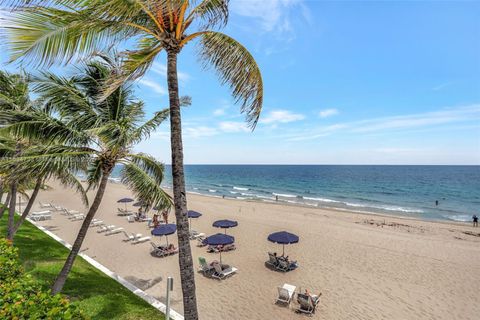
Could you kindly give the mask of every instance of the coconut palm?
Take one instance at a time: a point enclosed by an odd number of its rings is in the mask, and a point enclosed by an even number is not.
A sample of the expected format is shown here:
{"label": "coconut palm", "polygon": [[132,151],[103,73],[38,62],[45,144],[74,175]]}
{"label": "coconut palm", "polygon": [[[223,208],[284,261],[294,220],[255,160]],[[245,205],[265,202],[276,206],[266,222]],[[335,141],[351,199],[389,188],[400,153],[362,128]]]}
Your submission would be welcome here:
{"label": "coconut palm", "polygon": [[167,77],[169,94],[173,185],[175,212],[178,228],[179,260],[185,319],[198,319],[195,292],[194,273],[188,234],[187,204],[184,177],[181,117],[177,71],[177,58],[182,49],[192,41],[198,40],[198,56],[205,67],[213,66],[223,84],[230,85],[234,99],[241,104],[241,109],[253,129],[258,121],[263,101],[263,85],[260,71],[254,59],[247,49],[234,39],[216,30],[226,25],[228,20],[228,0],[76,0],[57,0],[45,1],[26,0],[13,2],[18,11],[6,24],[10,38],[9,43],[13,60],[27,61],[34,64],[66,63],[83,54],[89,54],[128,39],[135,43],[135,47],[123,53],[125,58],[124,70],[110,83],[102,96],[107,95],[125,80],[140,77],[146,72],[161,52],[167,52]]}
{"label": "coconut palm", "polygon": [[5,162],[16,165],[31,173],[44,170],[47,166],[49,172],[60,171],[65,166],[75,171],[80,170],[87,164],[87,180],[88,188],[96,188],[96,193],[91,204],[67,259],[52,287],[52,295],[61,292],[88,230],[89,226],[97,211],[107,186],[108,178],[116,165],[122,164],[121,174],[123,182],[133,190],[134,194],[152,206],[171,207],[171,199],[160,187],[163,177],[164,168],[162,164],[149,155],[133,152],[132,148],[160,125],[168,117],[168,110],[158,112],[149,120],[144,123],[144,104],[133,97],[131,85],[127,83],[122,84],[100,103],[96,98],[105,81],[119,70],[116,62],[105,57],[87,64],[82,72],[71,78],[63,78],[51,73],[44,73],[42,77],[35,80],[35,90],[42,96],[41,101],[49,107],[31,112],[8,111],[0,112],[0,119],[8,124],[4,130],[12,134],[31,139],[45,139],[46,144],[41,152],[31,155],[24,155]]}

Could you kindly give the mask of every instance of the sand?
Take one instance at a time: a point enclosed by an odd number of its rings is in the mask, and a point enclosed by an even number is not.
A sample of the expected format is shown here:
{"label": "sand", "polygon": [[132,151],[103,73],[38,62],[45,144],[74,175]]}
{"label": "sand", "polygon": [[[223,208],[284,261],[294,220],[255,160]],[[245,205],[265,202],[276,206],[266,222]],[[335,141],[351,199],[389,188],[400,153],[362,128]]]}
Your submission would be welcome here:
{"label": "sand", "polygon": [[[222,231],[211,226],[216,219],[236,219],[239,226],[227,231],[236,238],[237,250],[223,254],[223,262],[238,267],[239,273],[223,281],[210,279],[196,272],[196,284],[200,319],[301,319],[306,317],[295,313],[296,302],[285,308],[274,304],[277,294],[277,287],[287,283],[297,286],[297,291],[307,288],[314,293],[323,293],[314,319],[479,319],[480,313],[479,291],[480,287],[480,229],[463,224],[432,222],[314,208],[296,207],[286,205],[223,199],[188,194],[189,209],[202,212],[203,216],[193,221],[193,229],[210,234]],[[150,255],[150,243],[131,245],[122,241],[124,236],[120,234],[109,236],[97,233],[95,228],[91,228],[84,242],[82,251],[160,300],[164,301],[166,276],[174,277],[173,308],[182,314],[182,304],[177,255],[164,258],[155,258]],[[117,199],[132,195],[122,184],[109,183],[106,193],[96,217],[110,224],[123,227],[129,232],[149,234],[146,223],[128,223],[124,217],[117,216]],[[288,273],[275,272],[265,267],[268,251],[281,252],[282,247],[266,241],[268,234],[285,229],[300,236],[300,242],[286,247],[286,253],[300,264],[298,269]],[[50,201],[71,209],[86,211],[78,196],[70,190],[65,190],[54,182],[49,182],[53,189],[39,193],[39,201]],[[39,223],[72,244],[82,222],[73,222],[55,212],[52,220]],[[197,270],[199,255],[210,260],[219,258],[217,254],[206,253],[205,248],[196,247],[196,241],[191,241],[194,263]],[[176,235],[169,236],[169,241],[176,244]],[[157,243],[165,242],[165,238],[154,238]]]}

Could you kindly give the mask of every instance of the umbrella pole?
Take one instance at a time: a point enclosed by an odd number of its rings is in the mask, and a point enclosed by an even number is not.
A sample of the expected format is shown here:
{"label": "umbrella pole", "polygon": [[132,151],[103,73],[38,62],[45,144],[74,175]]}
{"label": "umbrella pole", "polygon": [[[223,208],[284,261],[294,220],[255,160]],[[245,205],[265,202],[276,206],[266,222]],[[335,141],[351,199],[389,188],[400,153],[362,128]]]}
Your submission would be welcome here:
{"label": "umbrella pole", "polygon": [[167,246],[167,248],[169,244],[168,243],[168,236],[166,236],[166,240]]}
{"label": "umbrella pole", "polygon": [[222,268],[223,270],[222,263],[222,251],[220,251],[220,265]]}
{"label": "umbrella pole", "polygon": [[284,252],[285,244],[283,244],[283,251],[282,256],[285,256]]}

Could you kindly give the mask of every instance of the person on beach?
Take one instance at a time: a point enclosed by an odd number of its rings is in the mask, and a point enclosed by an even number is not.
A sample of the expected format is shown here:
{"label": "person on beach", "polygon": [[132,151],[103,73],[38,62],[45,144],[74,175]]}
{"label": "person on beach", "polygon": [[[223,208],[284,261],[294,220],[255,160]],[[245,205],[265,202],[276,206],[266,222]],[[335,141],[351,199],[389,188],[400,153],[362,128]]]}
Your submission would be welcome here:
{"label": "person on beach", "polygon": [[163,212],[162,210],[162,216],[165,223],[166,224],[168,224],[168,218],[169,212],[168,210],[164,210]]}
{"label": "person on beach", "polygon": [[473,222],[473,227],[478,227],[478,219],[477,215],[474,214],[472,218]]}
{"label": "person on beach", "polygon": [[153,217],[153,221],[152,221],[154,228],[159,227],[157,226],[161,223],[160,222],[158,218],[158,214],[154,214]]}

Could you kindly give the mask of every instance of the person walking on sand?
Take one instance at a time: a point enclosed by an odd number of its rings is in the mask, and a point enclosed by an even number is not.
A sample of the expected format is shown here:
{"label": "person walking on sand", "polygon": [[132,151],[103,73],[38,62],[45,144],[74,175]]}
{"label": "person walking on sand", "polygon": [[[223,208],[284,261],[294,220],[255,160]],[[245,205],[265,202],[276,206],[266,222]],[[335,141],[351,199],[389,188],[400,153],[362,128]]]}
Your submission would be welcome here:
{"label": "person walking on sand", "polygon": [[472,218],[473,222],[473,227],[478,227],[478,219],[477,215],[474,214]]}

